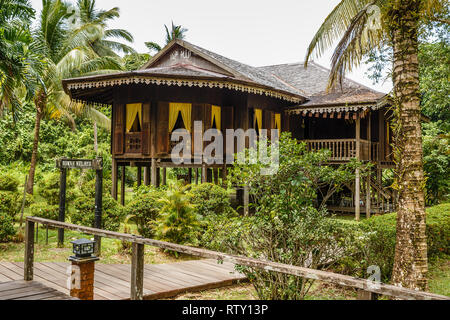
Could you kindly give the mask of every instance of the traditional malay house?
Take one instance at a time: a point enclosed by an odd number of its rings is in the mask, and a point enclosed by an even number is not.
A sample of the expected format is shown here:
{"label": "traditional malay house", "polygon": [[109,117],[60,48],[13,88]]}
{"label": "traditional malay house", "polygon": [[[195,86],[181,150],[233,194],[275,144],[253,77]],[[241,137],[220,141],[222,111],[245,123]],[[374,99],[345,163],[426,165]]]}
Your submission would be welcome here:
{"label": "traditional malay house", "polygon": [[[374,163],[375,167],[373,177],[360,181],[358,174],[354,183],[347,186],[347,190],[329,201],[329,210],[359,213],[364,209],[367,214],[387,211],[392,200],[393,193],[383,188],[381,181],[382,170],[393,167],[390,145],[392,134],[389,129],[389,113],[384,100],[385,95],[348,79],[343,82],[342,88],[330,93],[325,92],[330,71],[312,62],[305,69],[303,63],[269,66],[256,68],[240,63],[181,40],[174,40],[137,71],[67,79],[63,81],[64,89],[73,101],[80,103],[109,105],[112,109],[111,138],[113,197],[118,198],[119,167],[121,169],[121,201],[125,200],[123,184],[126,166],[137,167],[138,184],[141,183],[143,167],[144,184],[158,185],[166,181],[166,168],[173,167],[188,168],[187,181],[218,182],[226,179],[226,164],[185,164],[175,165],[171,160],[170,154],[174,145],[170,140],[171,133],[177,129],[184,128],[193,134],[193,121],[203,121],[203,131],[212,128],[220,130],[231,129],[275,129],[292,132],[293,137],[306,142],[311,150],[326,148],[331,150],[331,163],[340,164],[353,158]],[[232,150],[224,150],[224,157]]]}

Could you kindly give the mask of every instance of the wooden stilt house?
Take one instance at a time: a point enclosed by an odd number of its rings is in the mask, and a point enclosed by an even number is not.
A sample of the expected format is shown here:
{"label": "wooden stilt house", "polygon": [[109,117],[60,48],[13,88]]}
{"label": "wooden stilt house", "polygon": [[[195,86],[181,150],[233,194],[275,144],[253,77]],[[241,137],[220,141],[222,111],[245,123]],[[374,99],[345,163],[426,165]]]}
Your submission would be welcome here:
{"label": "wooden stilt house", "polygon": [[[218,182],[226,177],[226,165],[187,164],[175,165],[169,157],[174,146],[170,140],[171,132],[182,127],[192,133],[194,121],[202,121],[203,131],[212,128],[220,130],[259,128],[289,131],[299,140],[307,142],[310,149],[326,148],[332,150],[332,163],[341,163],[354,158],[373,162],[376,168],[373,177],[362,182],[357,176],[356,182],[348,186],[347,193],[334,198],[342,200],[329,202],[329,209],[337,211],[354,212],[358,217],[362,209],[368,214],[391,210],[393,193],[383,188],[381,181],[382,170],[393,167],[390,143],[392,136],[389,127],[389,112],[384,101],[385,95],[346,79],[341,89],[330,93],[325,92],[329,71],[313,62],[305,69],[302,63],[261,67],[257,68],[240,63],[181,40],[175,40],[170,43],[139,70],[135,71],[62,80],[64,89],[74,101],[91,104],[106,104],[112,107],[111,149],[113,159],[112,182],[112,196],[118,199],[119,167],[122,182],[124,179],[124,168],[128,166],[137,167],[138,184],[143,180],[145,184],[158,185],[166,181],[166,167],[188,167],[187,181]],[[124,200],[124,190],[122,186],[120,199]]]}

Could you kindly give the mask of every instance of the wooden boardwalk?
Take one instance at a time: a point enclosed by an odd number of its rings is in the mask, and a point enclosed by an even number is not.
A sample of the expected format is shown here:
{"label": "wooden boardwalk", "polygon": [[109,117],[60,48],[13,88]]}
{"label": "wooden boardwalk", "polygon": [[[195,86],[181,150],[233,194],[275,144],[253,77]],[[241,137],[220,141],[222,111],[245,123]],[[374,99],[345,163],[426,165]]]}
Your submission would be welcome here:
{"label": "wooden boardwalk", "polygon": [[13,281],[0,283],[0,300],[79,300],[70,296],[52,288],[50,288],[37,281],[31,281],[17,280]]}
{"label": "wooden boardwalk", "polygon": [[[236,272],[232,263],[218,264],[216,260],[206,259],[208,260],[196,260],[167,264],[155,264],[145,265],[144,274],[144,299],[159,299],[172,297],[185,292],[192,292],[226,286],[245,280],[245,276]],[[119,264],[109,265],[97,263],[95,273],[94,300],[125,300],[130,298],[131,265]],[[67,269],[70,263],[60,263],[48,262],[48,263],[34,263],[34,280],[48,287],[65,294],[69,294],[67,287]],[[23,280],[23,263],[15,262],[0,262],[0,282],[8,282],[18,280]]]}

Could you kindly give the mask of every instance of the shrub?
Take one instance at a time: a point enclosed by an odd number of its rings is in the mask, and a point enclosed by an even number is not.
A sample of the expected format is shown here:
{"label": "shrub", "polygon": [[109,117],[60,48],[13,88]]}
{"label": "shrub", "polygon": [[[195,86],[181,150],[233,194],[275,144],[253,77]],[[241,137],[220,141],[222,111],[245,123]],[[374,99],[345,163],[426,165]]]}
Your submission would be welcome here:
{"label": "shrub", "polygon": [[39,217],[46,219],[54,220],[58,220],[59,216],[59,206],[55,205],[48,205],[40,203],[37,203],[30,206],[30,212],[32,216]]}
{"label": "shrub", "polygon": [[8,173],[4,174],[0,174],[0,190],[3,191],[8,191],[17,192],[17,189],[19,185],[19,181],[13,176]]}
{"label": "shrub", "polygon": [[156,220],[163,205],[159,201],[163,194],[164,193],[152,186],[142,186],[136,190],[136,194],[132,200],[127,205],[125,210],[126,212],[127,219],[135,222],[137,226],[139,234],[148,238],[152,238],[155,234]]}
{"label": "shrub", "polygon": [[236,213],[231,206],[230,200],[228,195],[225,189],[221,187],[214,184],[209,183],[206,183],[191,187],[190,194],[190,202],[195,205],[195,209],[197,213],[203,217],[206,217],[212,215],[221,215],[234,214]]}
{"label": "shrub", "polygon": [[19,193],[10,191],[0,191],[0,213],[4,213],[8,215],[13,219],[18,211],[18,206],[20,202],[19,195]]}
{"label": "shrub", "polygon": [[189,186],[183,187],[176,185],[172,185],[167,191],[163,198],[159,200],[163,206],[161,209],[160,214],[157,220],[156,231],[155,235],[158,239],[179,244],[193,244],[198,238],[200,230],[199,216],[195,213],[193,205],[189,201],[189,197],[187,193]]}
{"label": "shrub", "polygon": [[0,242],[7,242],[11,240],[12,238],[16,233],[16,231],[14,227],[14,222],[12,217],[4,213],[0,212]]}
{"label": "shrub", "polygon": [[[60,172],[53,172],[48,174],[42,179],[40,181],[38,185],[39,187],[39,194],[46,200],[49,205],[55,205],[59,204],[60,184]],[[66,203],[72,201],[75,197],[74,188],[75,184],[73,180],[68,173],[66,183]]]}
{"label": "shrub", "polygon": [[[382,280],[384,282],[389,282],[391,277],[394,259],[396,238],[396,213],[371,217],[361,223],[343,222],[343,233],[353,235],[354,243],[358,248],[353,256],[347,257],[341,260],[341,268],[340,272],[360,277],[366,277],[366,271],[369,266],[375,265],[380,267]],[[442,253],[450,254],[450,204],[447,203],[427,209],[426,229],[428,256],[430,260]]]}
{"label": "shrub", "polygon": [[[102,213],[102,229],[113,231],[118,231],[120,227],[120,223],[123,221],[125,212],[123,208],[108,194],[103,194]],[[75,212],[72,213],[71,218],[72,223],[92,227],[94,226],[95,218],[95,199],[88,196],[83,196],[76,198],[74,202]]]}
{"label": "shrub", "polygon": [[[349,254],[348,249],[350,243],[344,233],[340,233],[340,225],[328,217],[324,206],[316,206],[319,188],[325,192],[321,202],[325,202],[326,194],[331,194],[345,183],[353,178],[353,169],[346,166],[333,167],[324,165],[330,154],[326,151],[312,152],[308,151],[305,144],[300,144],[288,134],[282,133],[279,144],[279,169],[268,174],[268,169],[263,163],[247,164],[236,164],[231,171],[231,181],[240,186],[249,185],[250,194],[256,199],[254,216],[234,219],[229,223],[218,223],[213,228],[226,228],[225,230],[213,231],[217,236],[214,242],[220,251],[224,250],[230,253],[297,266],[322,269],[331,262]],[[244,267],[239,267],[253,284],[260,299],[304,299],[314,280],[259,269],[255,267]],[[212,232],[208,232],[204,235],[212,236]]]}

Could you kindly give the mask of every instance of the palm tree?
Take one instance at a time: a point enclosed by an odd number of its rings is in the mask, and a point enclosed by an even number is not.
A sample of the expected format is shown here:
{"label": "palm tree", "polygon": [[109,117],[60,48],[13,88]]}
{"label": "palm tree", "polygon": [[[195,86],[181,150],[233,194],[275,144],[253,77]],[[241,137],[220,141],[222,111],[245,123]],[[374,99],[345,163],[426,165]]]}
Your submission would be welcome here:
{"label": "palm tree", "polygon": [[89,43],[98,56],[105,56],[118,57],[118,53],[130,54],[136,52],[133,48],[123,43],[111,40],[113,38],[123,40],[130,43],[134,41],[133,37],[129,31],[122,29],[108,29],[108,22],[116,18],[120,18],[120,10],[117,6],[109,10],[100,10],[96,8],[96,0],[78,0],[74,10],[75,14],[70,19],[73,25],[73,29],[83,30],[92,37]]}
{"label": "palm tree", "polygon": [[[135,50],[126,44],[112,40],[112,38],[120,39],[129,42],[134,42],[133,37],[129,31],[122,29],[108,29],[108,22],[116,18],[120,18],[120,9],[117,7],[107,10],[102,10],[96,9],[96,0],[78,0],[75,9],[73,9],[74,14],[70,19],[72,26],[74,32],[84,32],[90,38],[89,43],[95,53],[101,57],[115,57],[121,59],[117,53],[132,54],[136,54]],[[94,120],[94,150],[97,155],[98,151],[97,134],[97,122]],[[76,105],[82,108],[76,108],[75,113],[79,115],[89,111],[83,104]],[[124,63],[122,61],[118,63]]]}
{"label": "palm tree", "polygon": [[[168,25],[164,25],[166,33],[166,41],[165,45],[166,45],[175,39],[184,39],[185,37],[185,33],[189,30],[179,25],[174,25],[173,21],[172,21],[171,29],[170,32],[167,26]],[[154,51],[158,52],[162,50],[161,46],[155,42],[146,42],[145,44],[150,51]]]}
{"label": "palm tree", "polygon": [[336,89],[336,84],[341,82],[346,72],[359,65],[370,51],[387,45],[393,47],[393,95],[394,113],[396,117],[394,128],[396,139],[395,150],[398,197],[397,232],[394,267],[392,281],[396,285],[416,289],[427,290],[427,246],[425,230],[425,212],[422,140],[421,135],[418,61],[418,33],[422,24],[440,18],[446,6],[443,0],[342,0],[327,17],[312,40],[307,51],[305,66],[313,54],[320,55],[333,45],[334,41],[340,39],[332,57],[332,64],[329,82],[329,89]]}
{"label": "palm tree", "polygon": [[37,27],[33,33],[33,42],[30,47],[32,51],[39,54],[44,63],[44,68],[40,74],[39,83],[34,92],[33,100],[36,110],[34,137],[28,183],[26,188],[28,193],[32,194],[38,153],[40,124],[43,117],[59,118],[63,116],[71,120],[70,111],[82,110],[104,126],[109,126],[109,119],[94,108],[90,108],[76,103],[72,103],[68,95],[66,95],[62,87],[62,79],[76,76],[94,74],[101,72],[109,72],[122,69],[120,61],[114,57],[100,57],[93,49],[90,44],[91,34],[82,28],[73,30],[68,28],[68,20],[74,16],[68,4],[60,0],[42,0],[43,7]]}
{"label": "palm tree", "polygon": [[34,11],[31,7],[28,0],[0,0],[0,117],[6,108],[11,110],[15,120],[16,112],[20,106],[19,98],[17,96],[16,89],[25,83],[28,93],[31,87],[30,76],[33,72],[30,69],[31,60],[30,59],[32,55],[26,49],[27,45],[31,42],[31,36],[29,30],[29,26],[34,15]]}

